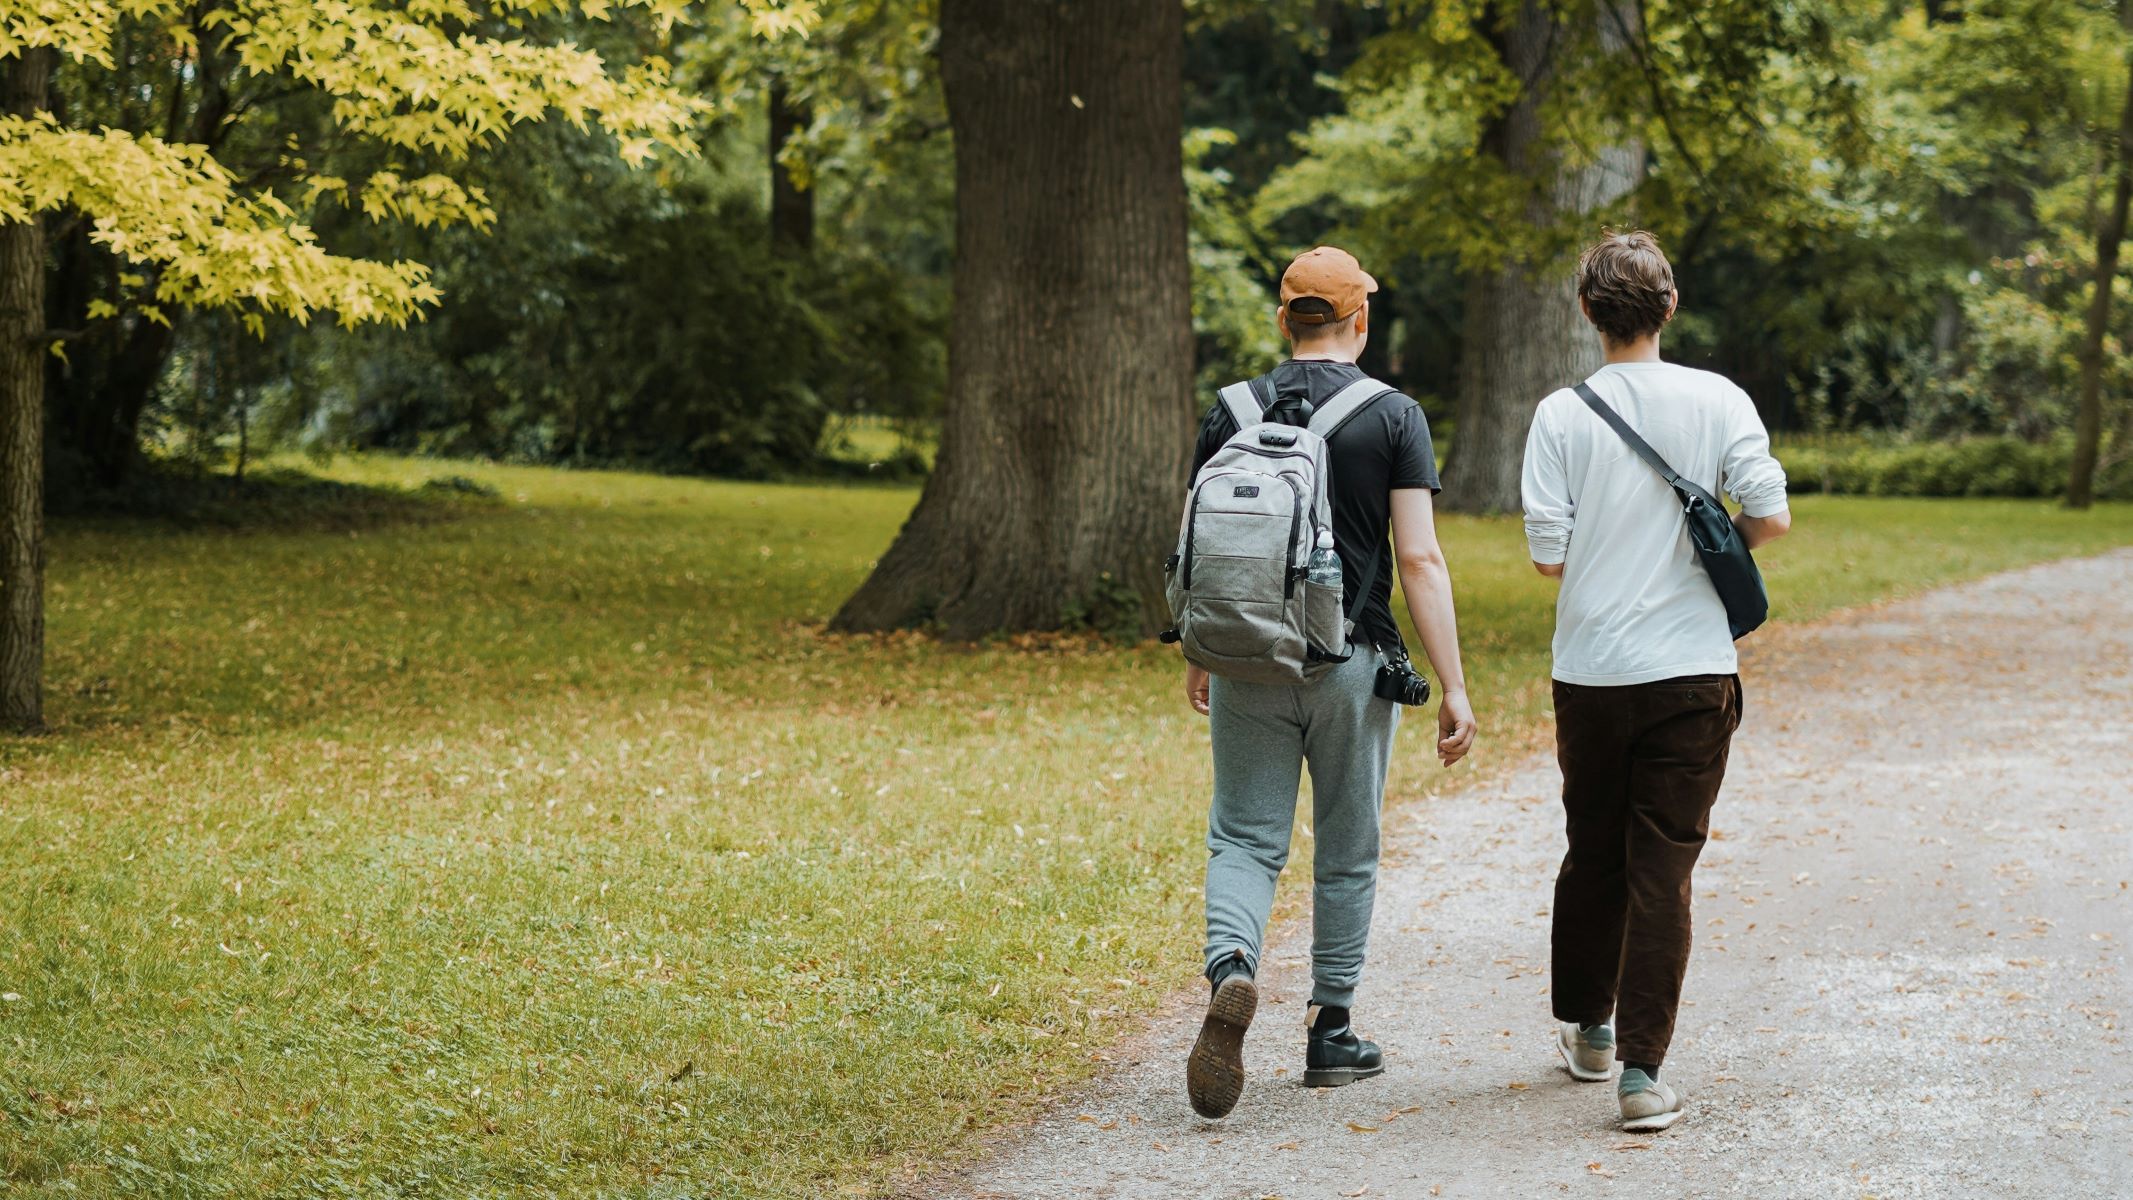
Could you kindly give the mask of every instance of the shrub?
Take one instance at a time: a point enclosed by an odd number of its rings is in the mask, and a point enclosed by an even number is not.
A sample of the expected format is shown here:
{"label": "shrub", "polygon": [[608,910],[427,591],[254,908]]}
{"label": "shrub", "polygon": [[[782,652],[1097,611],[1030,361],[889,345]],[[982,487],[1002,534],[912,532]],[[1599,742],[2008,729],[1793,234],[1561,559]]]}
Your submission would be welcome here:
{"label": "shrub", "polygon": [[[1777,446],[1776,455],[1786,467],[1791,491],[1880,496],[1935,497],[2040,497],[2060,495],[2066,488],[2072,455],[2072,440],[2064,437],[2035,443],[2011,437],[1979,437],[1947,441],[1896,443],[1851,439],[1820,439]],[[2133,493],[2133,472],[2121,467],[2100,477],[2099,488],[2107,497],[2120,498]]]}

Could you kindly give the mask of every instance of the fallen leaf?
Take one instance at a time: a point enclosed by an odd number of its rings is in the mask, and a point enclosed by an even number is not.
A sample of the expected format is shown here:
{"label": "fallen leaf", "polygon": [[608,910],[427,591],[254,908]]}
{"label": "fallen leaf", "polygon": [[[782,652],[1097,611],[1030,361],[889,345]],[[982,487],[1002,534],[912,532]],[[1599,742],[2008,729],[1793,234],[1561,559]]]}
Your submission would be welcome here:
{"label": "fallen leaf", "polygon": [[1614,1173],[1604,1168],[1602,1164],[1596,1160],[1585,1165],[1587,1170],[1596,1175],[1607,1178],[1612,1178]]}
{"label": "fallen leaf", "polygon": [[1368,1126],[1352,1121],[1348,1123],[1348,1127],[1351,1131],[1359,1133],[1372,1133],[1380,1131],[1378,1126]]}
{"label": "fallen leaf", "polygon": [[1642,1141],[1622,1141],[1609,1148],[1616,1151],[1626,1151],[1645,1150],[1650,1148],[1650,1143]]}
{"label": "fallen leaf", "polygon": [[1098,1118],[1091,1114],[1084,1113],[1077,1115],[1075,1119],[1080,1122],[1084,1122],[1094,1124],[1098,1123]]}
{"label": "fallen leaf", "polygon": [[1296,1150],[1300,1148],[1300,1143],[1297,1141],[1289,1141],[1279,1144],[1273,1148],[1277,1150]]}
{"label": "fallen leaf", "polygon": [[1339,1194],[1345,1197],[1359,1197],[1365,1195],[1369,1189],[1369,1185],[1364,1184],[1352,1191],[1346,1191]]}
{"label": "fallen leaf", "polygon": [[1529,1086],[1526,1082],[1515,1081],[1507,1084],[1508,1090],[1527,1090]]}
{"label": "fallen leaf", "polygon": [[669,1082],[677,1082],[694,1072],[693,1059],[686,1061],[669,1075]]}

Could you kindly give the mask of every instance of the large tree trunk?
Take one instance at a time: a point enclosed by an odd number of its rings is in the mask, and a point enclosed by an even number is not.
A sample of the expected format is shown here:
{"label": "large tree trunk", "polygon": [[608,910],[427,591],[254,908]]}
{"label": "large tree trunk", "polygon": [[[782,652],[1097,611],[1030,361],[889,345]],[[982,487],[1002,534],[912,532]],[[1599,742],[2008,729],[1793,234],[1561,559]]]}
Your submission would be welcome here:
{"label": "large tree trunk", "polygon": [[1169,0],[941,0],[940,68],[956,146],[956,244],[948,392],[938,464],[911,519],[834,624],[845,629],[879,629],[933,622],[949,637],[970,638],[992,631],[1054,628],[1079,620],[1151,630],[1162,620],[1160,565],[1175,530],[1190,442],[1192,358],[1186,206],[1182,177],[1182,4]]}
{"label": "large tree trunk", "polygon": [[[2070,470],[2067,505],[2082,510],[2092,505],[2094,481],[2101,442],[2101,390],[2105,339],[2109,328],[2112,293],[2127,227],[2129,202],[2133,202],[2133,43],[2129,43],[2128,57],[2129,79],[2117,135],[2115,188],[2111,208],[2106,211],[2098,231],[2094,281],[2085,334],[2080,353],[2080,389],[2075,426],[2075,448]],[[2121,22],[2133,34],[2133,0],[2121,4]]]}
{"label": "large tree trunk", "polygon": [[813,248],[815,217],[813,188],[798,186],[780,158],[792,137],[812,124],[813,116],[811,104],[793,99],[783,78],[773,79],[769,93],[769,129],[768,148],[772,181],[771,202],[771,234],[774,247],[806,253]]}
{"label": "large tree trunk", "polygon": [[[1602,361],[1597,336],[1581,316],[1568,262],[1511,260],[1496,270],[1477,273],[1468,279],[1459,391],[1442,505],[1466,513],[1516,511],[1520,506],[1520,471],[1526,434],[1539,399],[1588,375]],[[1559,24],[1552,6],[1539,0],[1523,0],[1498,45],[1505,62],[1525,84],[1518,99],[1484,133],[1482,149],[1531,186],[1527,220],[1538,228],[1556,228],[1615,202],[1635,188],[1644,173],[1645,147],[1635,138],[1598,150],[1589,164],[1563,164],[1548,145],[1539,114],[1565,45],[1590,45],[1593,34],[1577,35]],[[1634,12],[1624,7],[1621,24],[1602,13],[1596,39],[1603,53],[1620,49],[1621,28],[1634,28]]]}
{"label": "large tree trunk", "polygon": [[[45,244],[41,219],[33,214],[28,221],[0,223],[0,731],[35,732],[42,729],[43,621],[43,427],[45,338]],[[55,52],[48,48],[22,50],[12,61],[0,61],[0,110],[11,116],[30,116],[44,104]]]}

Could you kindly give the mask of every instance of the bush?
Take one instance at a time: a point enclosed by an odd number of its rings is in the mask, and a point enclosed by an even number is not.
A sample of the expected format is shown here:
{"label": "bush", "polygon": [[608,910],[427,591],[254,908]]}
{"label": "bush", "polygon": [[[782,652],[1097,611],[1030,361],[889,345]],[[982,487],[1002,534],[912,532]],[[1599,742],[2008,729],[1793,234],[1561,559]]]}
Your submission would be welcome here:
{"label": "bush", "polygon": [[[1777,446],[1776,455],[1786,467],[1791,491],[1859,495],[1917,497],[2056,497],[2066,490],[2072,455],[2072,440],[2064,437],[2037,443],[2009,437],[1980,437],[1941,442],[1888,443],[1849,439],[1816,440]],[[2133,492],[2133,473],[2122,465],[2098,478],[2100,493],[2118,499]]]}
{"label": "bush", "polygon": [[817,469],[824,430],[833,417],[858,411],[917,421],[935,414],[945,379],[944,298],[895,266],[828,246],[810,255],[773,249],[759,196],[737,194],[707,166],[680,163],[658,172],[626,170],[597,139],[547,131],[494,156],[484,183],[501,213],[494,230],[448,229],[409,251],[432,265],[445,301],[410,330],[312,331],[299,345],[285,426],[309,449],[372,448],[449,456],[764,478]]}

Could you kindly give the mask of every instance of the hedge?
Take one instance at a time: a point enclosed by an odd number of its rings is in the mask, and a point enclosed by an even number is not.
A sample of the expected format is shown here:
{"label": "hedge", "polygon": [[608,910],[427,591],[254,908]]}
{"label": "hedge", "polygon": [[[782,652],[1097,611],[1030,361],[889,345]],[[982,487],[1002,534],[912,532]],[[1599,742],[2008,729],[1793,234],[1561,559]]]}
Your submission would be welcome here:
{"label": "hedge", "polygon": [[[1775,453],[1786,468],[1791,492],[1918,497],[2039,497],[2064,494],[2073,453],[2070,437],[2035,443],[2008,437],[1978,437],[1942,442],[1886,443],[1845,440],[1776,445]],[[2100,475],[2097,484],[2100,495],[2123,498],[2133,492],[2133,472],[2122,463],[2116,471]]]}

